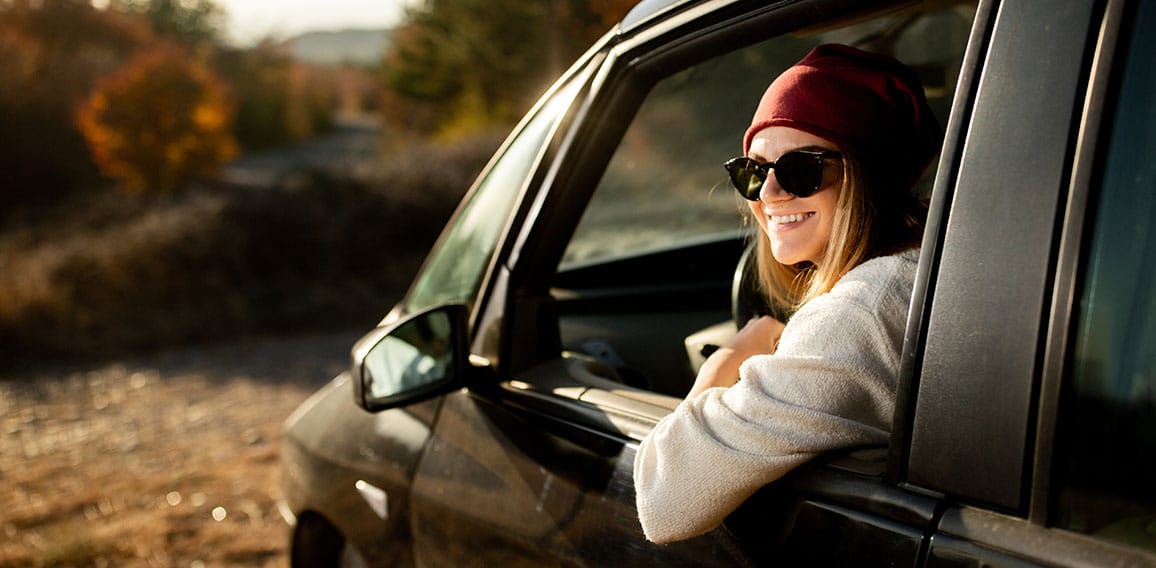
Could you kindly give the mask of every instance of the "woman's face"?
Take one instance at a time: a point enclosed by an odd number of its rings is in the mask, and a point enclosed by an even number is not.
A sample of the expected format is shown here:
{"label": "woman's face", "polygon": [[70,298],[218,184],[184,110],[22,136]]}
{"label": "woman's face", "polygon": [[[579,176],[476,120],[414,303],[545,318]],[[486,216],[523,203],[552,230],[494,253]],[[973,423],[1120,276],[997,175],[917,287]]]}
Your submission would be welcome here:
{"label": "woman's face", "polygon": [[[842,168],[838,161],[829,161],[824,168],[823,183],[819,191],[806,198],[795,197],[781,188],[772,170],[760,192],[760,200],[750,202],[751,211],[769,240],[773,256],[780,264],[791,265],[806,261],[817,264],[821,260],[831,233],[842,176]],[[772,126],[755,133],[747,155],[760,162],[775,162],[784,154],[797,150],[839,150],[833,143],[803,131],[783,126]]]}

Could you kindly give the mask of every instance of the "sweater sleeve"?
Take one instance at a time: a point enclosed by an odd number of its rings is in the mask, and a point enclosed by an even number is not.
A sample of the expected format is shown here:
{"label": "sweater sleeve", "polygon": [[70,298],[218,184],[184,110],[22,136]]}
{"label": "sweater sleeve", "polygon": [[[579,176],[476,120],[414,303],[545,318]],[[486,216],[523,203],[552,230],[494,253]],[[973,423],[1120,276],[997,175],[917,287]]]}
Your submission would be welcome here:
{"label": "sweater sleeve", "polygon": [[881,321],[880,312],[893,312],[901,302],[901,319],[905,319],[908,297],[871,301],[833,292],[806,304],[785,328],[776,354],[753,357],[742,365],[740,382],[731,388],[713,388],[692,399],[685,400],[641,442],[635,460],[634,476],[638,514],[647,538],[655,542],[669,542],[698,536],[716,527],[756,490],[823,452],[857,446],[887,445],[903,329],[897,321]]}

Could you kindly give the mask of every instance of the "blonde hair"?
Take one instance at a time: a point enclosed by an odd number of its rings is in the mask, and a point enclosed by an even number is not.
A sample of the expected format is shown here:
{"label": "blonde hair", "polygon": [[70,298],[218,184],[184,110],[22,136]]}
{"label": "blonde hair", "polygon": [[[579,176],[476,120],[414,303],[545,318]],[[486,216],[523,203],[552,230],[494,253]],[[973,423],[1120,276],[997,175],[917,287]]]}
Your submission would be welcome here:
{"label": "blonde hair", "polygon": [[843,173],[830,234],[819,261],[788,265],[777,262],[772,253],[769,239],[763,231],[755,231],[757,272],[760,287],[772,305],[789,315],[809,301],[830,291],[841,278],[858,265],[875,257],[898,252],[919,245],[926,215],[924,202],[907,190],[873,191],[860,163],[848,154],[843,153]]}

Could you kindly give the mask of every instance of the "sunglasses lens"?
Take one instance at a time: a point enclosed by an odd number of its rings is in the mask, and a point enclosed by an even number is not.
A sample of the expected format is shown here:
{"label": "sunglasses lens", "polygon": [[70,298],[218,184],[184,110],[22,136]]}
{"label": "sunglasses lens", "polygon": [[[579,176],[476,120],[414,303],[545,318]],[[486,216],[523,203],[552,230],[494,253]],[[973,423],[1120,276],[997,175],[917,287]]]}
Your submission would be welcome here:
{"label": "sunglasses lens", "polygon": [[807,197],[815,193],[822,183],[823,169],[823,159],[815,154],[792,152],[782,156],[776,163],[775,168],[776,179],[784,190],[798,197]]}
{"label": "sunglasses lens", "polygon": [[747,157],[734,158],[724,164],[735,187],[744,198],[753,201],[758,201],[769,170],[773,169],[778,185],[787,192],[797,197],[804,198],[815,194],[822,185],[825,159],[840,159],[840,154],[833,152],[824,152],[794,151],[783,155],[776,162],[764,164]]}
{"label": "sunglasses lens", "polygon": [[731,180],[736,189],[744,198],[754,201],[758,200],[761,188],[766,178],[766,172],[755,161],[745,157],[731,159],[724,165],[730,175]]}

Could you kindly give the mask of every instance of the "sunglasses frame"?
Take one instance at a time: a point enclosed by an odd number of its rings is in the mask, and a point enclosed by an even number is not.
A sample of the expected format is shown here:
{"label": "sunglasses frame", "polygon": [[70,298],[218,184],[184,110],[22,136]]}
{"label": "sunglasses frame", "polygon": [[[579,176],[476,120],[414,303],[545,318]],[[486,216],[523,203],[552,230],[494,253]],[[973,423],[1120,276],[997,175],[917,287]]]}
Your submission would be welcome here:
{"label": "sunglasses frame", "polygon": [[[776,169],[783,159],[793,155],[802,155],[806,158],[812,158],[814,166],[819,170],[818,180],[813,184],[801,187],[787,187],[795,185],[788,176],[785,185],[783,179],[776,174],[776,178],[780,186],[788,193],[796,197],[803,198],[811,196],[822,187],[822,173],[827,161],[833,159],[842,159],[842,153],[835,151],[796,150],[783,154],[776,162],[759,162],[747,156],[736,157],[727,161],[723,167],[728,171],[733,187],[746,199],[752,201],[759,201],[761,189],[772,169]],[[760,183],[752,188],[750,181],[751,177],[759,179]]]}

